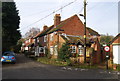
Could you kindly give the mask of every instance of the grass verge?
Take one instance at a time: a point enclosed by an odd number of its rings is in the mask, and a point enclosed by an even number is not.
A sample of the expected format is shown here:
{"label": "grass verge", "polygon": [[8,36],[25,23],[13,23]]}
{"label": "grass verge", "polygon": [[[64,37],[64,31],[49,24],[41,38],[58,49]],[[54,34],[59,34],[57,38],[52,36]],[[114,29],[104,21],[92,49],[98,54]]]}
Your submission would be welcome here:
{"label": "grass verge", "polygon": [[[74,64],[70,65],[70,61],[64,62],[60,60],[56,59],[50,59],[46,57],[37,57],[39,58],[35,57],[33,58],[32,59],[39,62],[40,62],[44,64],[49,64],[57,66],[71,66],[75,68],[89,69],[98,69],[99,67],[99,65],[94,65],[80,64]],[[119,64],[116,70],[119,71],[120,71],[120,66]],[[103,68],[101,69],[103,69],[107,70],[106,69],[105,67]],[[114,69],[110,69],[108,70],[112,70]]]}
{"label": "grass verge", "polygon": [[49,64],[59,66],[67,66],[68,64],[69,63],[65,62],[55,59],[49,59],[46,57],[41,57],[36,59],[37,61],[45,64]]}
{"label": "grass verge", "polygon": [[71,66],[75,68],[79,68],[90,69],[97,69],[99,67],[97,65],[89,66],[91,65],[81,64],[82,65],[78,64],[70,65],[70,61],[64,62],[60,60],[56,59],[49,59],[46,57],[41,57],[36,59],[37,61],[45,64],[49,64],[57,66]]}

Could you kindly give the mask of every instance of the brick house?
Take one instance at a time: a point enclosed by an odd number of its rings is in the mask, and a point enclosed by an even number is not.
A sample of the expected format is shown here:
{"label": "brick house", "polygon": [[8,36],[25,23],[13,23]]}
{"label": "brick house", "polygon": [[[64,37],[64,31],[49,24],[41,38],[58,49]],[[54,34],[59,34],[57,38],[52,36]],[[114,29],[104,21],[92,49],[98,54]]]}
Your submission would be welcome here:
{"label": "brick house", "polygon": [[34,40],[32,36],[31,38],[26,39],[22,45],[21,50],[22,52],[29,51],[34,51],[34,47],[35,39]]}
{"label": "brick house", "polygon": [[34,37],[35,41],[35,56],[44,56],[45,54],[45,49],[47,46],[48,40],[47,42],[48,36],[45,34],[53,28],[53,26],[47,27],[46,24],[43,28],[43,29],[44,30],[39,33]]}
{"label": "brick house", "polygon": [[[67,42],[68,43],[69,43],[72,50],[72,53],[75,54],[79,54],[79,57],[81,57],[77,59],[81,62],[83,62],[84,56],[83,58],[84,51],[83,53],[84,37],[83,39],[84,33],[84,25],[77,15],[75,15],[65,20],[61,21],[61,17],[60,14],[56,14],[54,18],[54,23],[53,25],[49,27],[45,26],[43,27],[43,31],[39,33],[39,34],[34,37],[36,41],[35,46],[36,44],[36,52],[39,57],[42,54],[43,57],[45,53],[45,48],[49,49],[50,53],[52,57],[53,58],[57,58],[58,54],[58,50],[57,49],[61,48],[62,44]],[[90,57],[89,50],[88,50],[89,48],[93,48],[95,50],[95,54],[93,56],[93,63],[100,63],[101,56],[100,55],[100,48],[99,39],[100,35],[97,33],[99,32],[97,32],[92,29],[88,27],[86,29],[87,43],[87,56]]]}
{"label": "brick house", "polygon": [[113,62],[113,64],[120,64],[120,33],[115,37],[114,38],[111,42],[110,49],[111,54],[110,52],[110,58]]}

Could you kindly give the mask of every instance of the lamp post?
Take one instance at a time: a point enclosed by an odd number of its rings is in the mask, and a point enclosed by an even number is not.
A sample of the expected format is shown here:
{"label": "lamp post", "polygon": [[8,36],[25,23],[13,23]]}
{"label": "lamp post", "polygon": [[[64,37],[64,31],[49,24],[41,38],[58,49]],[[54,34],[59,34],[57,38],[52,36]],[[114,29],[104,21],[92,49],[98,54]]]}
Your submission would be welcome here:
{"label": "lamp post", "polygon": [[86,0],[84,0],[84,15],[82,14],[79,15],[84,17],[84,63],[86,63],[86,4],[87,6]]}

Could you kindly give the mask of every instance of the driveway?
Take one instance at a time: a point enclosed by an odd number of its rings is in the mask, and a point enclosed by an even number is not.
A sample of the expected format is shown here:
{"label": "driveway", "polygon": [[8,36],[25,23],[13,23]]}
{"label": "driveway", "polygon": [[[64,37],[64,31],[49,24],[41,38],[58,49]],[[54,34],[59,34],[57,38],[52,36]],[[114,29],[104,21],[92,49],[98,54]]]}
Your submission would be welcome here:
{"label": "driveway", "polygon": [[2,69],[2,79],[118,79],[118,77],[120,74],[120,72],[101,70],[103,69],[84,69],[76,68],[68,67],[64,67],[49,65],[44,64],[34,61],[29,58],[26,57],[22,54],[17,54],[16,57],[17,60],[16,64],[3,64]]}

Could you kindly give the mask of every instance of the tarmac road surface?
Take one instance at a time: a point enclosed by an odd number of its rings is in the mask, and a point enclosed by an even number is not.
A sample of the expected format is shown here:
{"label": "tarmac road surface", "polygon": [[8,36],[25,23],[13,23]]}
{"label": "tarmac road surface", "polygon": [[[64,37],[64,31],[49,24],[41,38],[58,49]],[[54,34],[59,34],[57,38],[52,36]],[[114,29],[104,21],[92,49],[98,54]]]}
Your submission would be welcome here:
{"label": "tarmac road surface", "polygon": [[34,61],[29,58],[26,57],[22,54],[17,54],[16,57],[17,61],[16,64],[3,64],[2,67],[2,79],[118,79],[118,77],[120,74],[120,72],[101,70],[103,69],[84,69],[69,67],[64,67],[49,65],[44,64]]}

